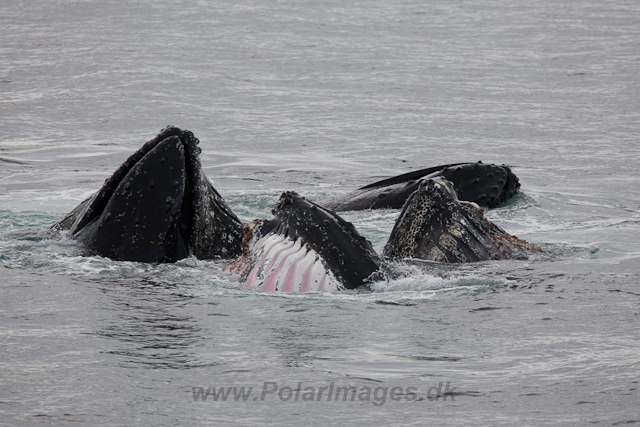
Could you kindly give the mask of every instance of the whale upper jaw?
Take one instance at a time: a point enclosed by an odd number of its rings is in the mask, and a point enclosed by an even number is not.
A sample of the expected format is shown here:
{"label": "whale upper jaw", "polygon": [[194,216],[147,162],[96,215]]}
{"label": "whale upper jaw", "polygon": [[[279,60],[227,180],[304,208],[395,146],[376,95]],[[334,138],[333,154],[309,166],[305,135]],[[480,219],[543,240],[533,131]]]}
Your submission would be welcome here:
{"label": "whale upper jaw", "polygon": [[116,260],[147,262],[173,262],[191,255],[204,259],[233,257],[241,253],[242,223],[232,212],[205,176],[200,166],[198,141],[191,132],[172,127],[168,127],[126,160],[92,197],[86,200],[52,227],[69,231],[73,237],[98,254]]}

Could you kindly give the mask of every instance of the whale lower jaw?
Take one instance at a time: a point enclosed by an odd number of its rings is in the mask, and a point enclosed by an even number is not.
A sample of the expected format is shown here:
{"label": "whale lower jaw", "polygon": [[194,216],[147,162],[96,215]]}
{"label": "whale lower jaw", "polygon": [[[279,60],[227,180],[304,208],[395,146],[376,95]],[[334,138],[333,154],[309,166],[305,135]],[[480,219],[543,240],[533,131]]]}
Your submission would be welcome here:
{"label": "whale lower jaw", "polygon": [[346,289],[326,266],[319,254],[303,242],[300,238],[293,240],[280,234],[270,233],[250,244],[250,257],[237,260],[228,265],[225,269],[233,274],[244,278],[245,284],[248,288],[268,292],[331,292]]}

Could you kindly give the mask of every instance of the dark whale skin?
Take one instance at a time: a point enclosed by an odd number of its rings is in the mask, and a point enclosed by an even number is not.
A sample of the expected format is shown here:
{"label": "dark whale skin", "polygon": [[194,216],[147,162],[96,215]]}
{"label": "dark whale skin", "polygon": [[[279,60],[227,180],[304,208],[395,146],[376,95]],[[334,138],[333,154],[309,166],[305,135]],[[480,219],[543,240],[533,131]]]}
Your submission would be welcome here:
{"label": "dark whale skin", "polygon": [[536,246],[507,233],[485,217],[483,211],[477,204],[458,200],[453,184],[441,177],[420,179],[418,188],[407,200],[384,249],[384,256],[394,259],[410,258],[450,263],[472,262],[486,260],[515,259],[526,259],[534,253],[544,252]]}
{"label": "dark whale skin", "polygon": [[200,259],[231,258],[240,254],[243,231],[243,224],[233,213],[203,173],[200,165],[198,141],[191,132],[174,127],[167,127],[125,161],[93,196],[83,202],[51,228],[69,231],[72,238],[81,242],[88,248],[98,254],[115,260],[149,262],[172,262],[193,255]]}
{"label": "dark whale skin", "polygon": [[442,177],[453,183],[460,200],[474,202],[483,207],[494,208],[500,206],[515,194],[520,187],[519,180],[509,167],[505,165],[484,164],[481,162],[474,163],[463,163],[442,165],[411,172],[376,182],[340,196],[318,201],[322,205],[337,212],[344,211],[372,209],[401,209],[408,197],[416,191],[419,185],[419,180],[424,177]]}
{"label": "dark whale skin", "polygon": [[[312,252],[339,283],[339,289],[355,289],[367,285],[373,278],[374,273],[379,272],[380,260],[370,242],[358,233],[354,226],[335,213],[291,191],[282,194],[272,212],[275,218],[268,220],[256,220],[245,228],[245,250],[244,255],[231,263],[225,270],[241,275],[245,279],[251,269],[256,266],[257,255],[265,249],[253,244],[266,236],[281,236],[292,242],[300,242],[300,253]],[[288,272],[284,270],[280,274],[284,277]],[[299,254],[291,254],[298,258]]]}

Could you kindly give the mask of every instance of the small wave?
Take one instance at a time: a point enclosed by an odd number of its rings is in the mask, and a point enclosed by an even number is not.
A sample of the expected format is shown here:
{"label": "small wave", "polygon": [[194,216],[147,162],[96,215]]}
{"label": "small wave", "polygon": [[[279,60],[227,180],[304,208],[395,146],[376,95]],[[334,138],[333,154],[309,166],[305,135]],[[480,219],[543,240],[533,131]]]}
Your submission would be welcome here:
{"label": "small wave", "polygon": [[539,206],[541,204],[537,195],[528,193],[528,192],[519,191],[501,206],[492,210],[491,212],[509,212],[518,211],[530,208]]}
{"label": "small wave", "polygon": [[375,283],[371,287],[372,291],[377,293],[386,292],[409,292],[436,291],[456,289],[465,289],[494,286],[503,286],[507,284],[509,280],[486,277],[476,274],[465,276],[447,278],[426,274],[413,274],[409,276]]}
{"label": "small wave", "polygon": [[15,191],[9,194],[0,194],[0,202],[3,208],[2,212],[6,215],[13,216],[19,218],[30,213],[41,215],[50,215],[53,219],[53,223],[57,220],[87,198],[97,191],[97,188],[69,188],[69,189],[50,191]]}

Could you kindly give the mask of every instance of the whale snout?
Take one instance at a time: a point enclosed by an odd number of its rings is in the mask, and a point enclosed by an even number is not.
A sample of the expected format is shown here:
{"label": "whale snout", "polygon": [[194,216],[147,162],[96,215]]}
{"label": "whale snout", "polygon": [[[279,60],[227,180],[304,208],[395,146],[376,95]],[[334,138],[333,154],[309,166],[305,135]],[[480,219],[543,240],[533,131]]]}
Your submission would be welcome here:
{"label": "whale snout", "polygon": [[167,127],[124,162],[93,196],[82,203],[53,227],[59,229],[68,229],[74,239],[83,243],[97,254],[117,260],[148,262],[174,262],[192,254],[202,259],[236,256],[240,251],[242,235],[242,224],[232,212],[204,175],[200,166],[198,140],[191,132],[172,127]]}

